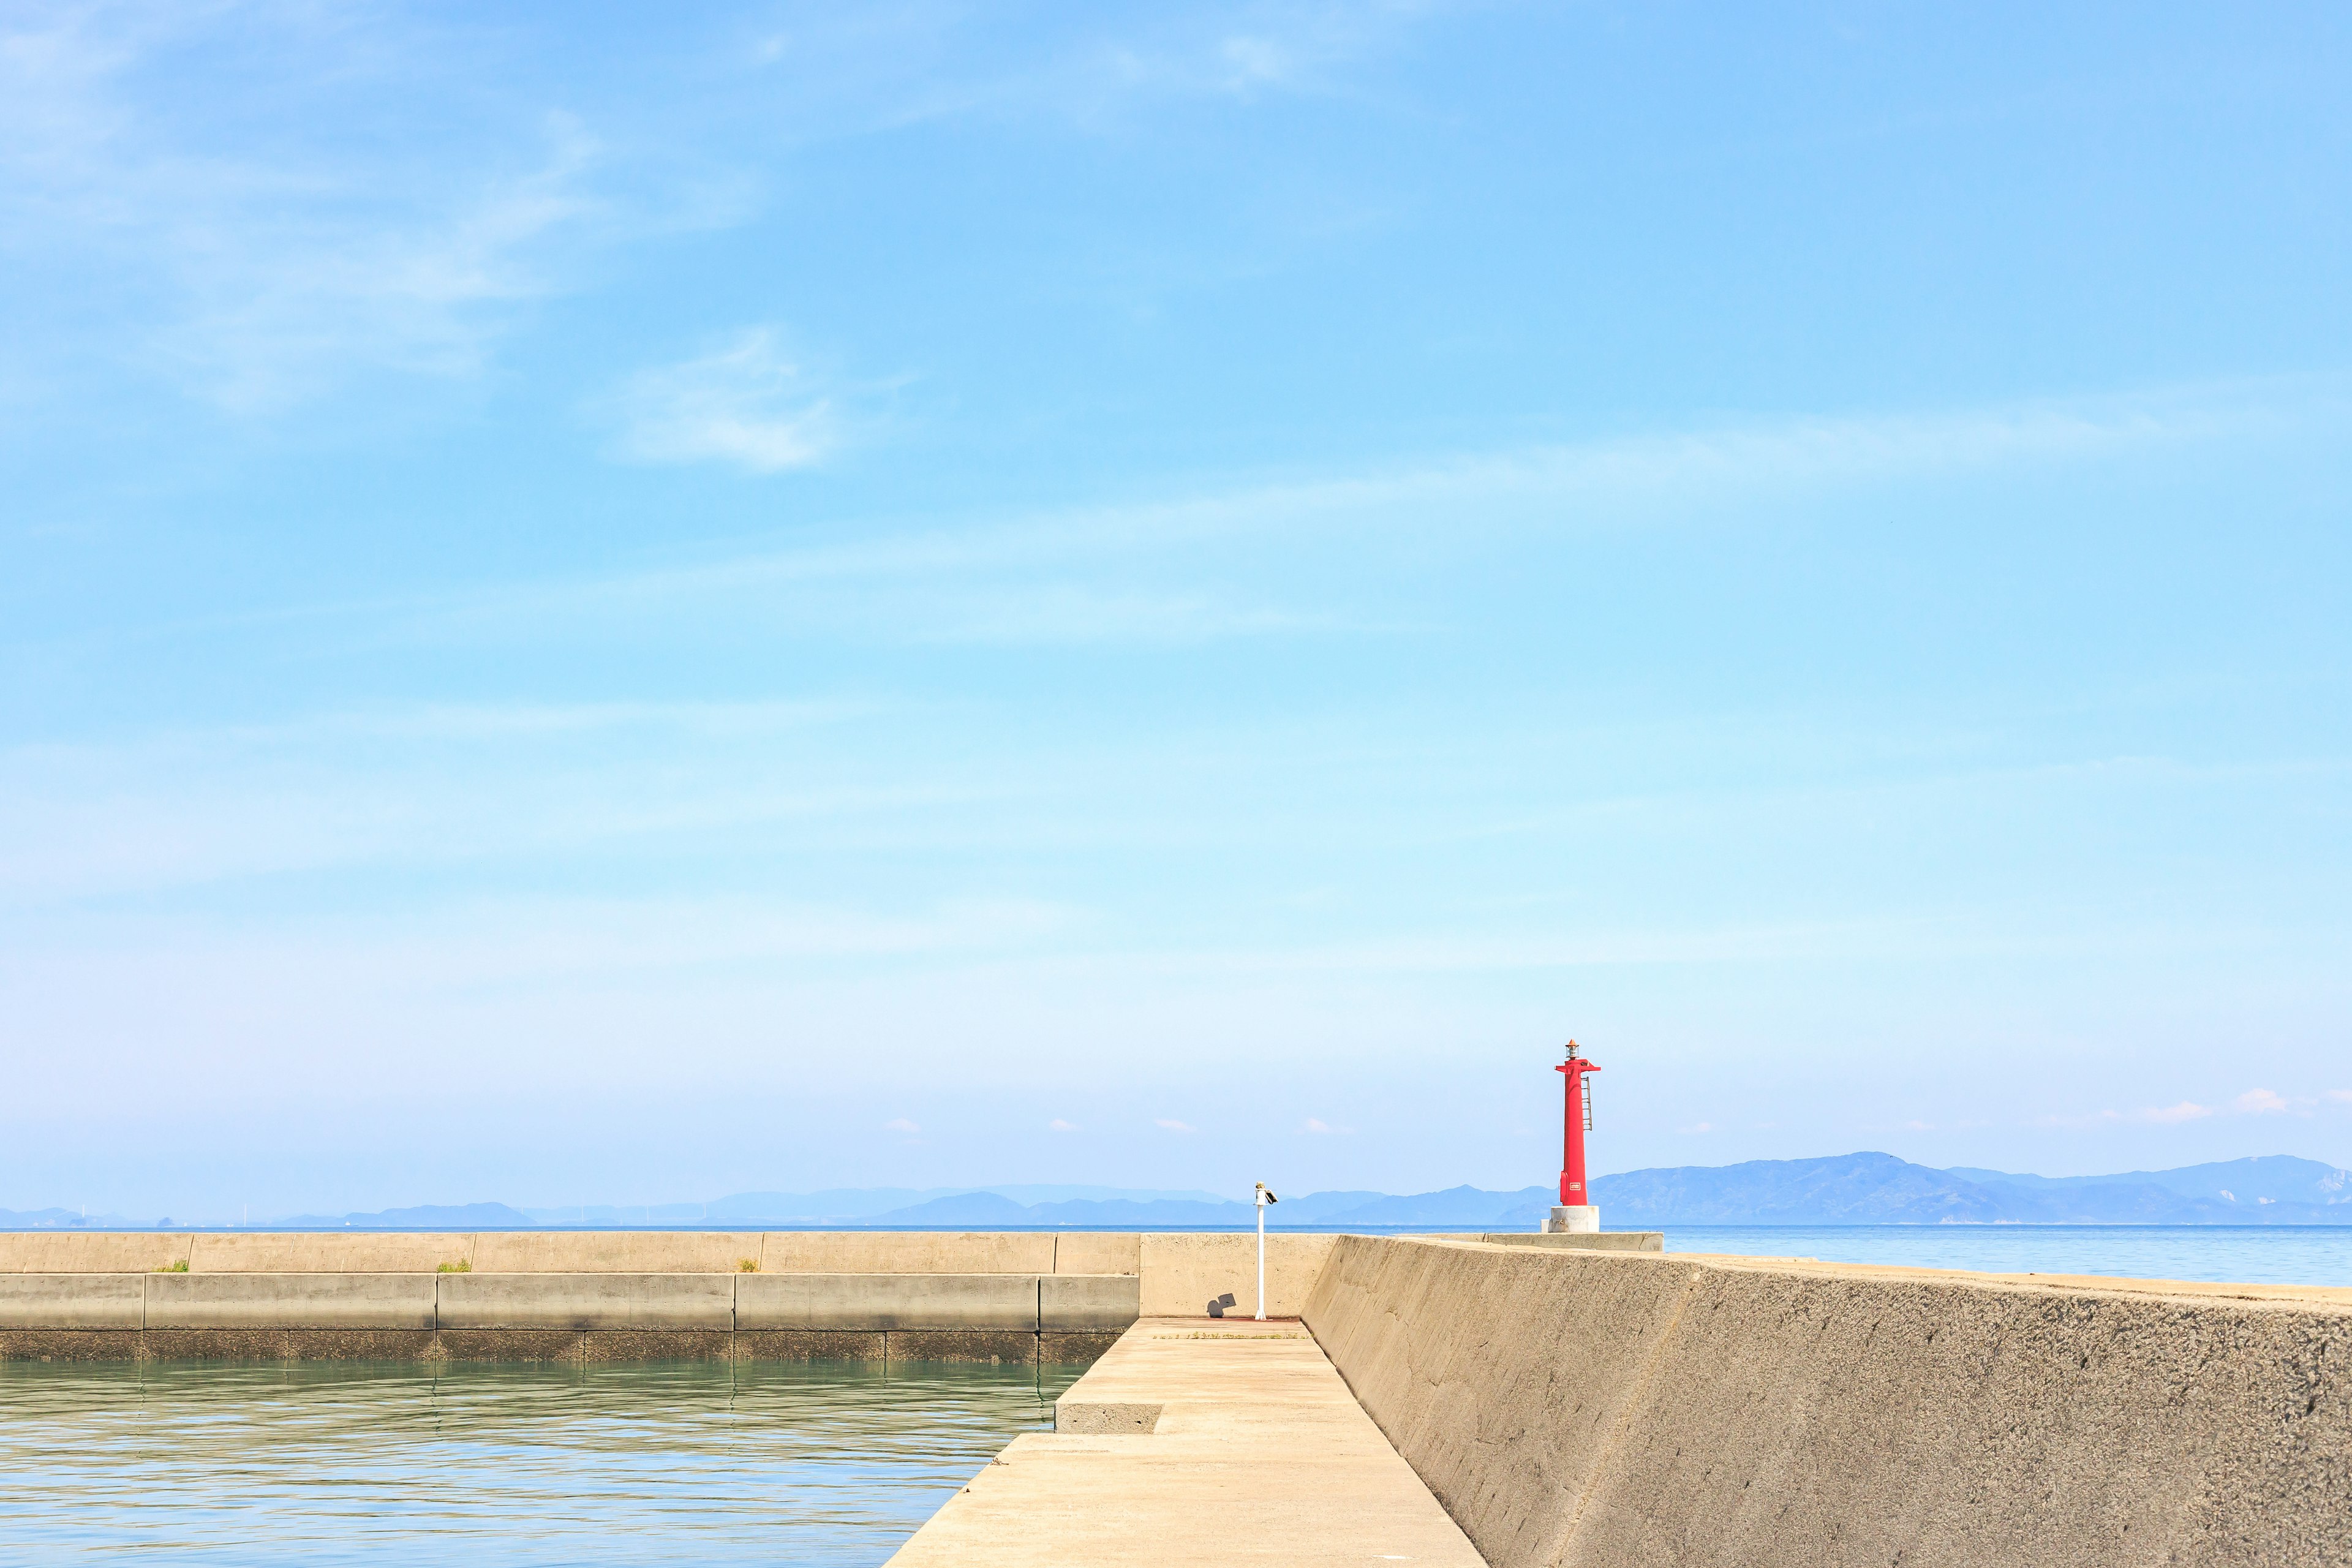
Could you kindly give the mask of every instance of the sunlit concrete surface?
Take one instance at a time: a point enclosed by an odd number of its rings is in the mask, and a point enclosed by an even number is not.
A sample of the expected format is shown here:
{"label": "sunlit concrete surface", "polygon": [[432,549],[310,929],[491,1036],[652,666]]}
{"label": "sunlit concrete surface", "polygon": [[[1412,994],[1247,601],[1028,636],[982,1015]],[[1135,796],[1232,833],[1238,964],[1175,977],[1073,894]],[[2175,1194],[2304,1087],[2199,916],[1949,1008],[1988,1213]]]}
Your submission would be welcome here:
{"label": "sunlit concrete surface", "polygon": [[890,1559],[894,1568],[954,1564],[1070,1565],[1281,1563],[1297,1568],[1386,1563],[1482,1568],[1475,1548],[1363,1411],[1308,1332],[1298,1322],[1158,1317],[1140,1320],[1058,1402],[1056,1432],[1018,1437]]}
{"label": "sunlit concrete surface", "polygon": [[1448,1240],[1343,1237],[1305,1314],[1352,1391],[1496,1568],[2083,1568],[2177,1564],[2212,1568],[2318,1568],[2352,1563],[2352,1290],[1971,1273],[1762,1258],[1549,1250]]}

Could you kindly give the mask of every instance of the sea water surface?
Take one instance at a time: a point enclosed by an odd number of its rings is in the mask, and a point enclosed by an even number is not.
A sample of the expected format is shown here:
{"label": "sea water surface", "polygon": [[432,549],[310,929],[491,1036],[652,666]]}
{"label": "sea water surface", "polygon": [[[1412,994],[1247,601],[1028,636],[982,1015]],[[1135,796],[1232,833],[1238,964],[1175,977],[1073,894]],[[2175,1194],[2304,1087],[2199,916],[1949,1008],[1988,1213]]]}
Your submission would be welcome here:
{"label": "sea water surface", "polygon": [[2145,1279],[2352,1287],[2352,1226],[2308,1226],[1933,1225],[1829,1226],[1665,1226],[1663,1244],[1668,1252],[1720,1253],[1999,1272],[2096,1275]]}
{"label": "sea water surface", "polygon": [[673,1363],[617,1366],[373,1363],[16,1363],[0,1364],[0,1563],[26,1565],[126,1560],[160,1564],[462,1563],[597,1564],[754,1562],[822,1566],[879,1563],[1014,1435],[1051,1427],[1051,1402],[1083,1369],[930,1364]]}

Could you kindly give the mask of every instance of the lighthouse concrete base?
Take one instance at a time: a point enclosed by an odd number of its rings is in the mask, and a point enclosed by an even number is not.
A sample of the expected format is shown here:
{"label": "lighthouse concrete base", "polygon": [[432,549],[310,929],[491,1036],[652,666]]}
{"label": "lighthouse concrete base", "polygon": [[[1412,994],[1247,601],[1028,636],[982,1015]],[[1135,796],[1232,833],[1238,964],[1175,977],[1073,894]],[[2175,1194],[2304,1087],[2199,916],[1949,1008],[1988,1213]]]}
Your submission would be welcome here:
{"label": "lighthouse concrete base", "polygon": [[1597,1233],[1600,1229],[1598,1206],[1589,1205],[1554,1205],[1543,1227],[1544,1234],[1576,1234]]}

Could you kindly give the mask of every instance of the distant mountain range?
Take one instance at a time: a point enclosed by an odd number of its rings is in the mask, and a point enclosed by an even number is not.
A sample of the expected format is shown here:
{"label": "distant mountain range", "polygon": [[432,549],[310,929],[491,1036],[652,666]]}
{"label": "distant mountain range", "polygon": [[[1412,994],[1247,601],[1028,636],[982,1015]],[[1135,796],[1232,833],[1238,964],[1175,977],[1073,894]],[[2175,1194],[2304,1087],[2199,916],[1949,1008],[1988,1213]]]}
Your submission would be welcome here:
{"label": "distant mountain range", "polygon": [[[1754,1225],[1992,1224],[2352,1225],[2352,1173],[2315,1161],[2274,1155],[2154,1172],[2057,1178],[1972,1168],[1932,1169],[1874,1152],[1821,1158],[1635,1171],[1594,1178],[1591,1191],[1611,1229]],[[1011,1184],[989,1189],[838,1189],[811,1194],[742,1193],[706,1203],[520,1209],[498,1203],[419,1206],[331,1216],[299,1215],[268,1221],[279,1226],[478,1230],[553,1225],[779,1225],[970,1229],[1107,1227],[1127,1229],[1238,1226],[1255,1223],[1251,1206],[1202,1192]],[[1557,1197],[1550,1184],[1500,1193],[1466,1186],[1401,1197],[1371,1191],[1324,1191],[1282,1201],[1268,1221],[1286,1228],[1534,1229]],[[53,1208],[25,1212],[0,1210],[0,1229],[120,1228],[133,1222]]]}
{"label": "distant mountain range", "polygon": [[1908,1163],[1885,1153],[1858,1153],[1814,1160],[1756,1162],[1725,1167],[1647,1170],[1599,1178],[1591,1184],[1606,1222],[1615,1228],[1661,1225],[1999,1223],[2084,1224],[2352,1224],[2352,1173],[2317,1162],[2286,1156],[2261,1157],[2163,1171],[2053,1179],[1974,1168],[1936,1170]]}

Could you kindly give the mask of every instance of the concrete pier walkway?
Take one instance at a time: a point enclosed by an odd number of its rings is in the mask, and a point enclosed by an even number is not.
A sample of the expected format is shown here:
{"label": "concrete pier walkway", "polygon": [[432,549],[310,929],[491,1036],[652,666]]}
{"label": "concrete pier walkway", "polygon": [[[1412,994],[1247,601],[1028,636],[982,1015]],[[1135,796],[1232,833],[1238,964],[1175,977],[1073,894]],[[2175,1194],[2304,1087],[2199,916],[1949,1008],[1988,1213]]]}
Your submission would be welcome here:
{"label": "concrete pier walkway", "polygon": [[1297,1322],[1146,1317],[1131,1328],[1059,1401],[1055,1433],[1019,1436],[889,1560],[896,1568],[961,1564],[1124,1566],[1280,1563],[1295,1568],[1389,1563],[1485,1568],[1484,1559],[1366,1414],[1309,1333]]}

